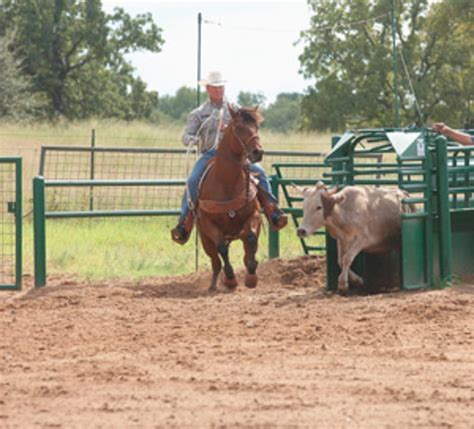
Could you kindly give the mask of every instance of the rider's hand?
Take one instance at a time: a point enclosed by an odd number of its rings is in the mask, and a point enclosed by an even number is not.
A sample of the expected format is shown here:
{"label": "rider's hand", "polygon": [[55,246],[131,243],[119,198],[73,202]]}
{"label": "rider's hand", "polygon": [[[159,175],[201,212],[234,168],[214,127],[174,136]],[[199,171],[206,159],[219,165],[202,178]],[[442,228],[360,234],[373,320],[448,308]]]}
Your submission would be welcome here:
{"label": "rider's hand", "polygon": [[198,145],[199,141],[199,137],[195,136],[189,139],[189,145],[191,146]]}
{"label": "rider's hand", "polygon": [[449,128],[448,125],[447,127],[443,122],[433,123],[433,129],[437,132],[444,135],[448,132]]}

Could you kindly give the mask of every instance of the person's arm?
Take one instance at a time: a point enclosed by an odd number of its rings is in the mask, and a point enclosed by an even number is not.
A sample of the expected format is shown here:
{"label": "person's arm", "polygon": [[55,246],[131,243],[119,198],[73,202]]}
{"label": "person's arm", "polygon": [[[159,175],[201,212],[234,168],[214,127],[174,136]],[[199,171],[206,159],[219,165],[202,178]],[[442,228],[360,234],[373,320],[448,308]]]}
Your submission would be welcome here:
{"label": "person's arm", "polygon": [[198,110],[193,110],[189,115],[186,127],[182,137],[182,142],[184,146],[188,146],[194,144],[200,138],[197,134],[200,128],[201,124],[201,118]]}
{"label": "person's arm", "polygon": [[474,145],[474,137],[466,133],[461,132],[453,129],[449,127],[443,123],[433,123],[433,129],[438,132],[464,145]]}

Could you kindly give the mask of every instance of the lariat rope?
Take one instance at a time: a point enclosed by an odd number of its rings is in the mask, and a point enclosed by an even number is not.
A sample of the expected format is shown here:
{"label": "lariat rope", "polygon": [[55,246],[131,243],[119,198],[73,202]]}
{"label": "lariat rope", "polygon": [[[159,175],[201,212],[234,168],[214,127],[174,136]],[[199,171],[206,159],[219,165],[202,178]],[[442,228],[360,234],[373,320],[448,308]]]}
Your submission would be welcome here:
{"label": "lariat rope", "polygon": [[[201,153],[201,143],[200,134],[203,128],[207,123],[209,121],[215,117],[216,111],[219,119],[217,129],[215,140],[212,146],[207,150],[212,150],[217,149],[219,143],[220,129],[223,122],[224,108],[222,107],[219,109],[214,109],[210,116],[201,124],[195,135],[193,140],[187,147],[186,153],[185,170],[185,174],[186,180],[189,176],[190,172],[190,153],[194,151],[194,147],[197,143],[198,148],[195,152],[195,155],[193,165],[194,165],[198,157]],[[186,181],[185,190],[186,194],[186,198],[188,206],[193,211],[195,208],[194,202],[192,200],[187,180]]]}

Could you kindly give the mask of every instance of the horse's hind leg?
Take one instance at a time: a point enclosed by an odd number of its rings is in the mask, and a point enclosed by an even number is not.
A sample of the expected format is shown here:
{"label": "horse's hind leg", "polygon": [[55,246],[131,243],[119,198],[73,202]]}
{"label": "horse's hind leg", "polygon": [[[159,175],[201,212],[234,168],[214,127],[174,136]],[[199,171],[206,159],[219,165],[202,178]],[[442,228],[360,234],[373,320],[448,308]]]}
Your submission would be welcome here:
{"label": "horse's hind leg", "polygon": [[237,287],[238,283],[232,266],[229,260],[229,246],[223,240],[218,244],[217,249],[218,253],[220,254],[224,263],[224,275],[225,273],[224,282],[225,286],[231,289]]}
{"label": "horse's hind leg", "polygon": [[209,292],[215,292],[217,289],[217,281],[222,265],[215,245],[212,240],[205,236],[201,235],[201,241],[204,249],[208,256],[210,257],[212,266],[213,273],[212,274],[211,283],[209,287]]}

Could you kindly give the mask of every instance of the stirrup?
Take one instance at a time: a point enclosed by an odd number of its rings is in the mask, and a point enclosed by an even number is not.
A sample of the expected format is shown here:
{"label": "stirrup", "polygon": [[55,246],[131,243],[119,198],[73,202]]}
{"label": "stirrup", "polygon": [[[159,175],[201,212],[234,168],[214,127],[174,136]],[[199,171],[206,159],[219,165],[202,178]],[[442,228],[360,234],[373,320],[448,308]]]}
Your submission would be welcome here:
{"label": "stirrup", "polygon": [[282,229],[287,225],[288,221],[288,216],[283,212],[280,210],[275,210],[271,215],[271,226],[274,231],[278,231]]}
{"label": "stirrup", "polygon": [[190,235],[187,231],[185,227],[182,223],[181,223],[171,230],[171,236],[172,240],[179,244],[183,245],[184,244],[188,241]]}

